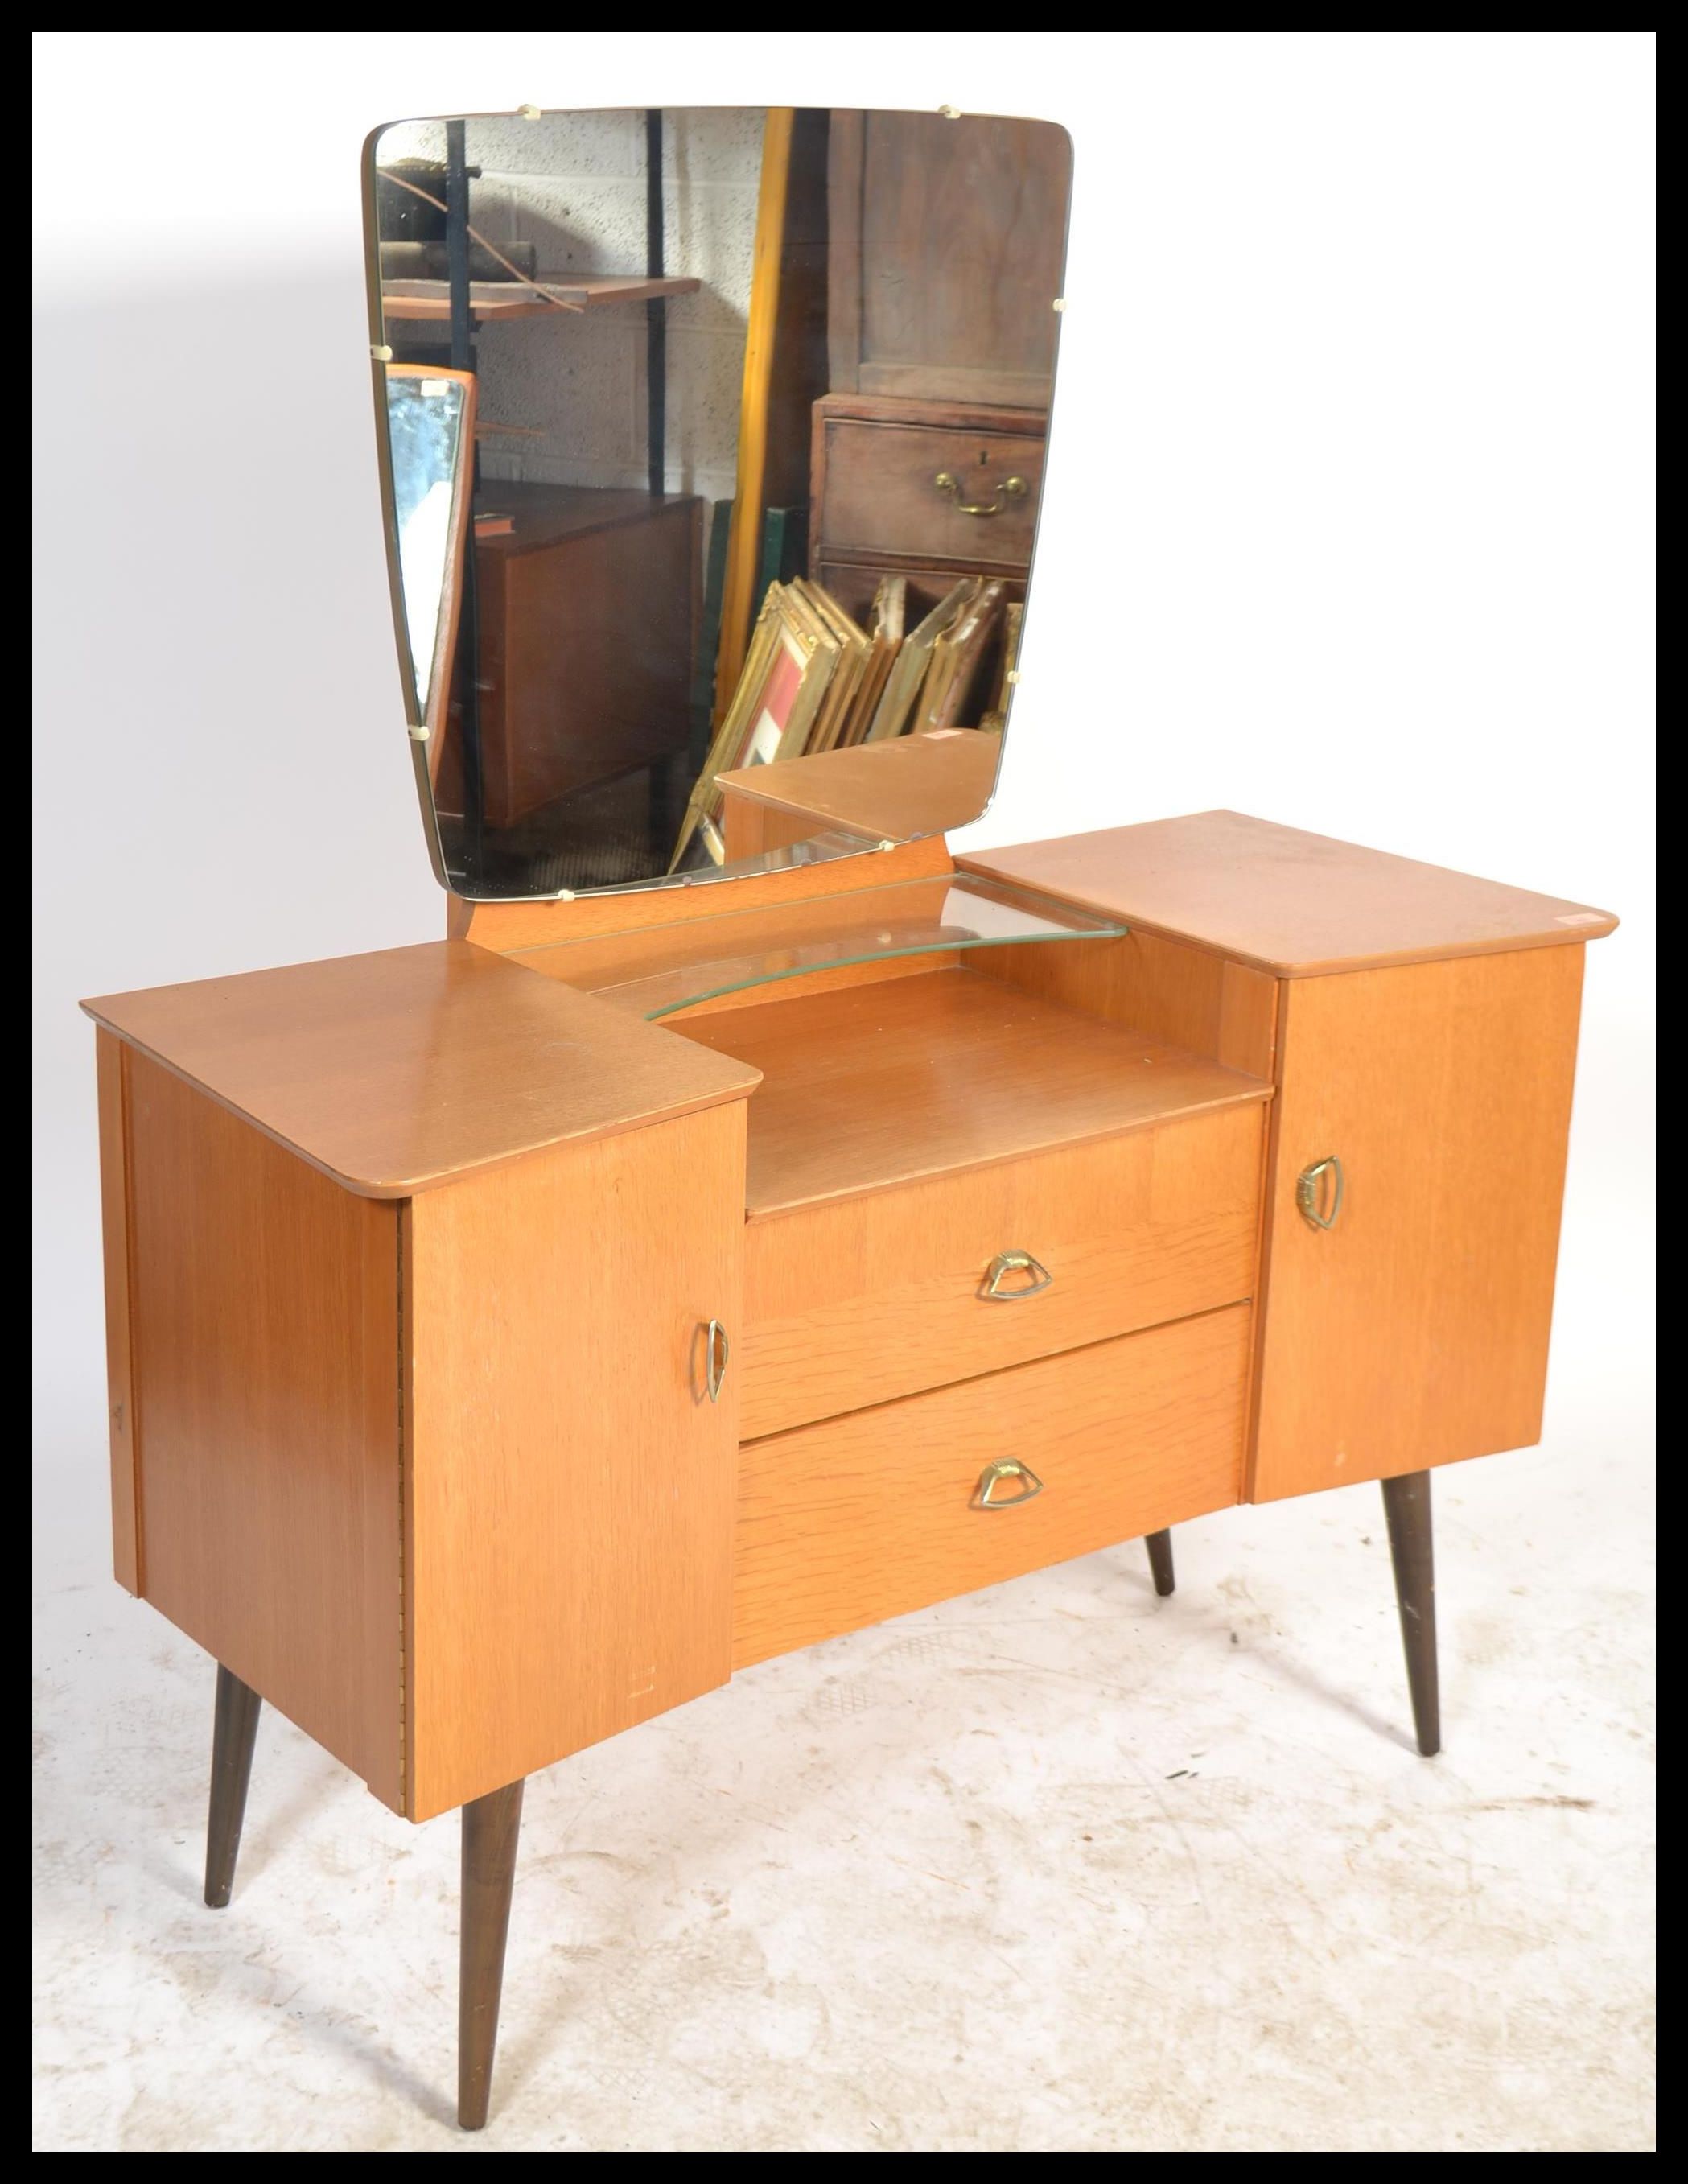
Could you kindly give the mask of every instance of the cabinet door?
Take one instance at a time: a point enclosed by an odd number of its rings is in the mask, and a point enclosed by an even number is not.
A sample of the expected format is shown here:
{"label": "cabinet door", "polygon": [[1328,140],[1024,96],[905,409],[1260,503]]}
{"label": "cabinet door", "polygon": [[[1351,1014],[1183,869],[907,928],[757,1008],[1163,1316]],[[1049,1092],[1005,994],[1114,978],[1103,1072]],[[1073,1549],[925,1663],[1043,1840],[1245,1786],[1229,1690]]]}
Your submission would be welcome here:
{"label": "cabinet door", "polygon": [[998,403],[1041,409],[1050,401],[1056,335],[1052,304],[1061,292],[1072,152],[1065,131],[1048,122],[969,116],[964,130],[936,114],[833,110],[828,159],[828,348],[833,391]]}
{"label": "cabinet door", "polygon": [[[1582,946],[1568,945],[1284,983],[1266,1248],[1263,1327],[1250,1499],[1268,1500],[1529,1444],[1540,1435],[1582,973]],[[1314,1223],[1298,1206],[1298,1181],[1309,1168],[1330,1159],[1340,1163],[1340,1206],[1334,1167],[1312,1180]]]}
{"label": "cabinet door", "polygon": [[404,1213],[404,1340],[406,1363],[404,1535],[407,1812],[418,1819],[479,1796],[726,1681],[730,1670],[738,1383],[731,1364],[710,1400],[705,1330],[712,1318],[736,1331],[741,1283],[746,1107],[741,1101],[580,1146],[563,1145],[414,1199]]}

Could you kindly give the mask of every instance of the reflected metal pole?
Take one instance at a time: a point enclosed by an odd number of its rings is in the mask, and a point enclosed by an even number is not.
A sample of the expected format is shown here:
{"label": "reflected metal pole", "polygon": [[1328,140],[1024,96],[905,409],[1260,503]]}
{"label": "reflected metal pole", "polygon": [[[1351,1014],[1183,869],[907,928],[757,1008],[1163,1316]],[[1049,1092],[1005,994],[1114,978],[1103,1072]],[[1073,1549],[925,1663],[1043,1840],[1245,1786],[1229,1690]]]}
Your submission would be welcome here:
{"label": "reflected metal pole", "polygon": [[[460,734],[462,754],[465,877],[472,880],[482,878],[484,798],[478,709],[478,623],[476,550],[472,520],[465,543],[457,649]],[[460,118],[446,123],[446,163],[447,249],[451,368],[461,371],[473,371],[469,245],[469,187],[465,121]],[[478,493],[478,450],[471,448],[471,496]]]}
{"label": "reflected metal pole", "polygon": [[[666,479],[666,298],[647,298],[648,483],[652,498],[663,494]],[[664,231],[662,192],[663,123],[661,109],[648,109],[645,117],[647,175],[647,276],[654,281],[664,277]]]}

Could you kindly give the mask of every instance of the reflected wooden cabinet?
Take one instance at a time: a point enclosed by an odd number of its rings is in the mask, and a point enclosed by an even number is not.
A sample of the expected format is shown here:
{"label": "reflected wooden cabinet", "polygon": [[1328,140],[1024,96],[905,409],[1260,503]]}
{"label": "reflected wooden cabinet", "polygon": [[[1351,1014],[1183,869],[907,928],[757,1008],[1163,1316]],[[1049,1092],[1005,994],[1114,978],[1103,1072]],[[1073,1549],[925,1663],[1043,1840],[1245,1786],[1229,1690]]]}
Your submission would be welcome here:
{"label": "reflected wooden cabinet", "polygon": [[[484,818],[501,828],[529,820],[560,799],[659,765],[687,749],[690,676],[701,595],[702,501],[694,496],[498,482],[482,492],[488,508],[510,526],[476,539],[479,681],[476,688]],[[456,693],[438,790],[443,809],[463,810],[460,690]]]}
{"label": "reflected wooden cabinet", "polygon": [[959,131],[943,114],[834,112],[828,148],[830,392],[815,405],[811,465],[810,571],[858,621],[868,616],[877,583],[888,574],[907,579],[910,627],[964,576],[981,574],[1002,581],[1007,599],[1024,599],[1041,494],[1071,170],[1070,146],[1062,131],[999,118]]}
{"label": "reflected wooden cabinet", "polygon": [[[1533,1440],[1540,1428],[1585,941],[1612,929],[1607,915],[1222,812],[953,860],[938,838],[714,888],[458,909],[458,939],[90,1003],[99,1039],[118,1576],[214,1654],[225,1680],[210,1858],[211,1900],[227,1901],[255,1693],[278,1707],[412,1820],[465,1808],[462,2120],[483,2121],[522,1776],[723,1682],[736,1668],[1127,1539],[1153,1535],[1157,1585],[1171,1589],[1169,1526],[1234,1504],[1378,1478],[1386,1484],[1421,1747],[1438,1741],[1426,1475],[1430,1467]],[[858,944],[891,883],[970,878],[1041,907],[1049,939],[956,954],[953,927],[922,951]],[[629,1008],[628,965],[710,983],[719,956],[756,947],[738,989],[648,1022]],[[832,926],[851,940],[826,967],[814,952]]]}

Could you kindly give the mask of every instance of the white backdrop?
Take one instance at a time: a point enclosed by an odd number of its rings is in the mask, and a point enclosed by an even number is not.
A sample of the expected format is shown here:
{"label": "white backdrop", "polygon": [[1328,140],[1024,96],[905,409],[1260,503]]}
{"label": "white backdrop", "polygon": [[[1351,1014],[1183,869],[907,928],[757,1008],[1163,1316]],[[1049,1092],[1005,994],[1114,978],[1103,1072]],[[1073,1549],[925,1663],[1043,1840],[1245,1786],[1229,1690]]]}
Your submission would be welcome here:
{"label": "white backdrop", "polygon": [[35,829],[39,1537],[55,1572],[90,1574],[105,1552],[103,1358],[91,1031],[76,996],[429,938],[442,928],[409,783],[376,515],[359,226],[358,150],[373,123],[409,113],[558,103],[852,103],[1024,111],[1065,120],[1078,145],[1069,297],[1038,578],[1001,794],[972,840],[1005,841],[1224,805],[1618,909],[1625,925],[1591,955],[1549,1424],[1573,1388],[1634,1419],[1644,1410],[1649,1201],[1653,496],[1652,42],[1641,36],[906,35],[46,35],[37,42]]}

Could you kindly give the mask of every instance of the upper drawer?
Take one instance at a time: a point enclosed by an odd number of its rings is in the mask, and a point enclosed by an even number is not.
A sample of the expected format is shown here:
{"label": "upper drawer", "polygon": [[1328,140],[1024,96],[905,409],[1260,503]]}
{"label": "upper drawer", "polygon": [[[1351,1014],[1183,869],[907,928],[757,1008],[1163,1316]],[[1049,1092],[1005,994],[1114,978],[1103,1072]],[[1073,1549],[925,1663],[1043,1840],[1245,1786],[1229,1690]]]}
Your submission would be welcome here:
{"label": "upper drawer", "polygon": [[949,425],[823,417],[817,433],[817,539],[827,550],[887,553],[918,560],[938,557],[981,568],[995,566],[1023,569],[1029,562],[1046,447],[1042,436]]}
{"label": "upper drawer", "polygon": [[[740,1430],[746,1440],[1241,1300],[1253,1293],[1264,1107],[1253,1103],[1088,1144],[754,1220],[747,1228]],[[992,1267],[1012,1252],[1028,1254],[1047,1276],[1046,1284],[1024,1294],[1039,1275],[1005,1266],[990,1295]]]}

